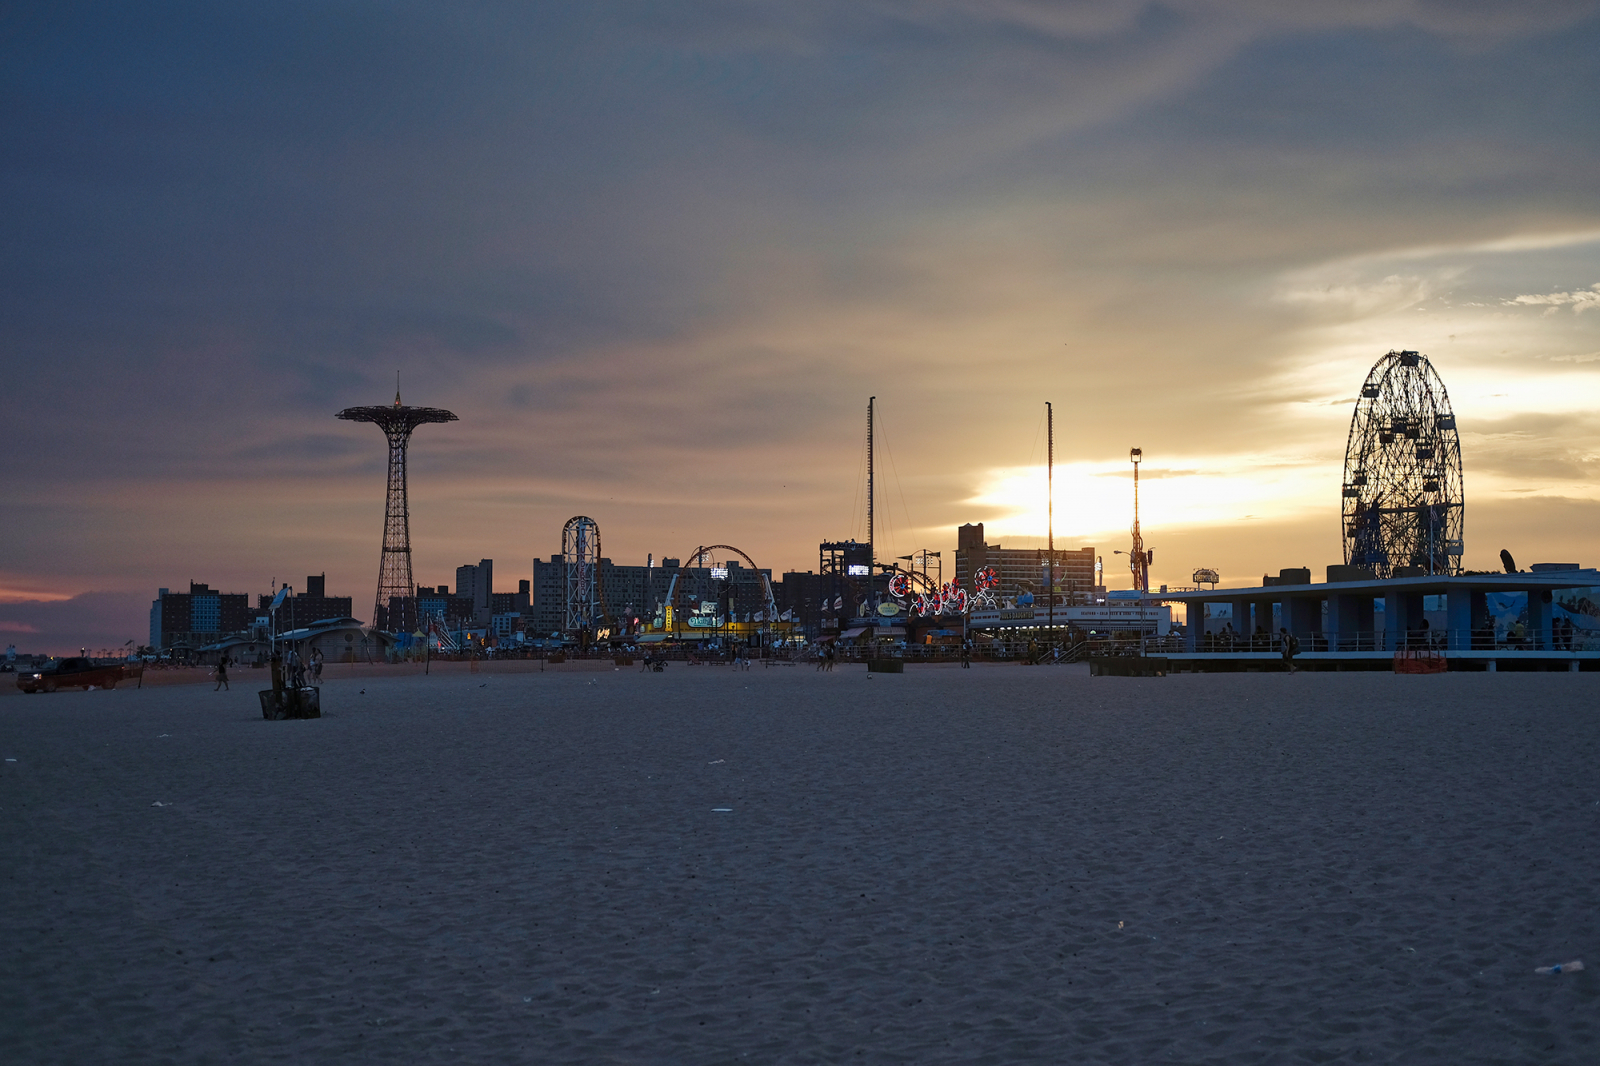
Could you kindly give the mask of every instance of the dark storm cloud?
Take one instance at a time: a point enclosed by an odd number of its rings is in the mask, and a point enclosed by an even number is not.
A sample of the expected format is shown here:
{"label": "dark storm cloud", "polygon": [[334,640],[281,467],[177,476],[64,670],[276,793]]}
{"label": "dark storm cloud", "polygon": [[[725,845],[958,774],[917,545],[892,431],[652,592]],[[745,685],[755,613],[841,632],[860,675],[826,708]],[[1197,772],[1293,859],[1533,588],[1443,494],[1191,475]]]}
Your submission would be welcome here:
{"label": "dark storm cloud", "polygon": [[[384,454],[376,430],[331,422],[340,406],[388,401],[398,369],[407,401],[452,407],[463,422],[424,430],[413,469],[431,491],[570,501],[626,491],[663,509],[738,485],[749,524],[773,527],[789,498],[763,497],[763,476],[798,466],[808,508],[829,506],[822,486],[851,478],[863,396],[892,386],[907,423],[904,455],[941,487],[1001,458],[1007,425],[1049,385],[1110,401],[1081,405],[1069,425],[1080,445],[1123,449],[1117,403],[1135,398],[1153,423],[1148,447],[1196,447],[1187,404],[1228,403],[1204,448],[1244,447],[1267,426],[1283,333],[1312,313],[1264,298],[1274,273],[1378,248],[1469,240],[1598,220],[1594,94],[1600,75],[1595,5],[1381,2],[907,3],[12,5],[0,18],[0,196],[0,362],[13,395],[64,397],[59,403],[13,403],[0,447],[43,482],[131,478],[151,499],[121,503],[114,521],[154,542],[176,509],[248,545],[245,519],[174,498],[234,486],[347,482],[374,493]],[[22,508],[5,567],[72,574],[75,563],[49,553],[64,507]],[[817,537],[787,522],[784,549]],[[917,503],[946,523],[950,502]]]}

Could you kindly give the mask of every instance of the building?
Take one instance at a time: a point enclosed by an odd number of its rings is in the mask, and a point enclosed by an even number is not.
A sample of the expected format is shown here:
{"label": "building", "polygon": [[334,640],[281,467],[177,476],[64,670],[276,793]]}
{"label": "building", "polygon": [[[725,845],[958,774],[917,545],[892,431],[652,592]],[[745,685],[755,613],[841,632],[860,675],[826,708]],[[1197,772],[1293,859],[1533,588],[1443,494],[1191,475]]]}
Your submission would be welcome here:
{"label": "building", "polygon": [[459,566],[456,571],[456,598],[470,601],[472,606],[472,620],[475,625],[487,626],[494,612],[493,599],[493,560],[483,559],[479,564]]}
{"label": "building", "polygon": [[809,635],[814,636],[820,632],[824,615],[824,600],[832,601],[832,596],[826,596],[827,584],[823,576],[811,571],[800,572],[790,571],[783,574],[780,582],[774,584],[774,592],[780,612],[789,612],[789,616]]}
{"label": "building", "polygon": [[324,619],[313,625],[279,634],[280,646],[293,647],[304,663],[310,663],[313,651],[321,651],[325,663],[345,663],[383,661],[390,657],[390,651],[394,644],[394,637],[380,631],[363,627],[358,619],[346,617]]}
{"label": "building", "polygon": [[420,627],[426,620],[435,619],[452,630],[474,624],[475,608],[471,597],[464,598],[453,595],[449,585],[440,585],[435,587],[419,586],[417,590],[417,609]]}
{"label": "building", "polygon": [[[285,598],[276,613],[275,628],[280,631],[302,628],[316,621],[333,618],[347,618],[353,614],[353,601],[351,597],[330,597],[326,595],[325,574],[307,576],[304,590]],[[264,616],[269,614],[272,595],[260,595],[258,599],[257,615]],[[224,632],[237,632],[231,629]]]}
{"label": "building", "polygon": [[492,593],[492,607],[494,615],[515,614],[528,615],[531,611],[531,582],[523,578],[519,583],[518,591],[513,593]]}
{"label": "building", "polygon": [[188,593],[174,593],[163,587],[152,604],[150,618],[150,646],[156,651],[181,646],[193,649],[215,641],[227,634],[242,632],[248,629],[254,617],[249,608],[247,594],[230,594],[211,589],[208,585],[191,582]]}
{"label": "building", "polygon": [[[976,593],[972,575],[986,566],[995,568],[1000,583],[991,593],[1000,599],[1013,598],[1024,593],[1034,594],[1043,603],[1050,569],[1047,548],[1009,549],[985,541],[983,523],[959,526],[954,580],[970,595]],[[1105,591],[1095,581],[1095,548],[1085,547],[1074,550],[1055,549],[1054,582],[1059,605],[1088,604]]]}

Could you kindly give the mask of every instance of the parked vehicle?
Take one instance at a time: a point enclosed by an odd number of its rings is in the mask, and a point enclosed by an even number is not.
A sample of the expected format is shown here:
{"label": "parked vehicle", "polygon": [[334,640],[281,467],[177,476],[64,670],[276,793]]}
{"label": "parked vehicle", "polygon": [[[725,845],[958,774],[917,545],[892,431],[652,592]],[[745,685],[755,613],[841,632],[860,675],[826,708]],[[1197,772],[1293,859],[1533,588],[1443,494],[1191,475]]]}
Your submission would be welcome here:
{"label": "parked vehicle", "polygon": [[52,692],[59,688],[114,688],[118,681],[135,676],[120,664],[98,666],[92,659],[75,657],[63,659],[39,669],[18,671],[17,686],[25,693]]}

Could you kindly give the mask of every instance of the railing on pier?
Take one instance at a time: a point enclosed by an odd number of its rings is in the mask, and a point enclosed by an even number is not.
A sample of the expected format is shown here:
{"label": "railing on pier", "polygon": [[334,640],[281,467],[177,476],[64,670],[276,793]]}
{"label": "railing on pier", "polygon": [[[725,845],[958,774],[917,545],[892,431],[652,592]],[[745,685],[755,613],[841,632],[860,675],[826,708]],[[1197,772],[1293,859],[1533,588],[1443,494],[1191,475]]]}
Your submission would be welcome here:
{"label": "railing on pier", "polygon": [[[1497,633],[1492,629],[1458,630],[1428,628],[1397,632],[1381,630],[1329,633],[1298,634],[1299,652],[1391,652],[1399,650],[1434,650],[1442,652],[1486,652],[1491,653],[1600,651],[1600,635],[1577,632],[1553,632],[1547,636],[1535,633],[1518,636]],[[1195,649],[1183,645],[1183,650],[1210,653],[1282,653],[1281,634],[1258,633],[1246,635],[1208,633]]]}

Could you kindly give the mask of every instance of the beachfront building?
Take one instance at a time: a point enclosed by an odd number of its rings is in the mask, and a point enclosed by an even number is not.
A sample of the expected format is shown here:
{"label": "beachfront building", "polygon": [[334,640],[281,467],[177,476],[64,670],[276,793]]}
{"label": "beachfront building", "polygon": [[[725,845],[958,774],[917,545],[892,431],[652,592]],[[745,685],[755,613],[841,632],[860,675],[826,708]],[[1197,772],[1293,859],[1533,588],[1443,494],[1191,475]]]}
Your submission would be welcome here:
{"label": "beachfront building", "polygon": [[281,649],[295,649],[303,662],[310,663],[312,651],[320,651],[326,663],[339,663],[385,661],[395,643],[393,636],[374,629],[366,629],[360,621],[352,617],[321,620],[307,627],[278,634],[278,642]]}
{"label": "beachfront building", "polygon": [[1311,583],[1309,569],[1285,570],[1254,588],[1183,590],[1147,596],[1148,603],[1181,603],[1187,611],[1183,648],[1168,655],[1194,669],[1239,669],[1278,656],[1280,629],[1297,638],[1301,652],[1296,661],[1301,667],[1339,669],[1386,668],[1396,651],[1438,654],[1454,669],[1600,669],[1600,609],[1596,605],[1600,571],[1575,564],[1536,564],[1527,572],[1405,576],[1379,580],[1359,567],[1329,566],[1326,583]]}

